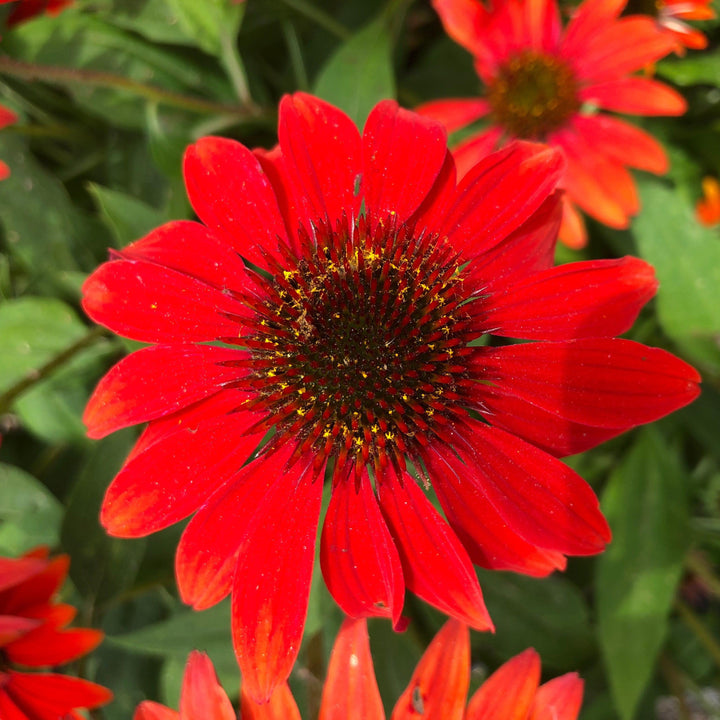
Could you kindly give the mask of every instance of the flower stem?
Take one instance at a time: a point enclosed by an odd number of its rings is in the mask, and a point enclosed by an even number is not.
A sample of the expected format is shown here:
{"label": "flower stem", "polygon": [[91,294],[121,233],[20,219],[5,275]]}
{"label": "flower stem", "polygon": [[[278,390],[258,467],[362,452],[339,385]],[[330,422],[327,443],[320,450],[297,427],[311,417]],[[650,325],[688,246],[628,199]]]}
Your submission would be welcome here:
{"label": "flower stem", "polygon": [[699,641],[713,659],[717,667],[720,668],[720,645],[690,607],[680,599],[675,599],[675,606],[680,616],[688,627],[693,631]]}
{"label": "flower stem", "polygon": [[97,326],[91,329],[82,337],[74,343],[53,357],[43,365],[31,371],[0,395],[0,414],[8,411],[16,399],[35,385],[48,377],[83,350],[91,346],[101,339],[108,336],[108,332],[103,327]]}
{"label": "flower stem", "polygon": [[221,103],[170,91],[110,73],[91,70],[40,65],[27,63],[4,56],[0,58],[0,75],[6,75],[29,81],[41,81],[63,85],[77,84],[124,90],[152,101],[193,112],[205,114],[231,114],[240,118],[257,119],[262,116],[262,111],[253,105]]}
{"label": "flower stem", "polygon": [[250,93],[246,74],[243,63],[237,48],[236,38],[233,33],[226,29],[220,33],[221,53],[221,59],[241,103],[249,108],[254,106]]}
{"label": "flower stem", "polygon": [[352,33],[340,23],[336,21],[333,17],[306,0],[281,0],[285,5],[310,19],[342,40],[346,40],[350,37]]}

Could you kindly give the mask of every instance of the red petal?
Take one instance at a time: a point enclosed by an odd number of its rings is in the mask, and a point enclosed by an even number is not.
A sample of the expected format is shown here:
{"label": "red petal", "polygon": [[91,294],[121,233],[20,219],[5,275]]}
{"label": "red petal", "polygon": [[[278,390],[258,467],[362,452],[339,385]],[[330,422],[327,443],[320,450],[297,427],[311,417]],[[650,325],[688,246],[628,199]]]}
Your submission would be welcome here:
{"label": "red petal", "polygon": [[101,522],[110,534],[122,537],[141,537],[157,531],[181,520],[197,509],[236,472],[240,469],[260,441],[260,434],[246,434],[254,418],[249,413],[239,412],[201,422],[195,427],[186,427],[156,443],[128,461],[109,487],[101,511]]}
{"label": "red petal", "polygon": [[231,591],[238,551],[254,515],[270,488],[284,475],[293,475],[298,481],[301,470],[296,466],[289,469],[286,466],[293,448],[288,444],[278,451],[261,456],[246,466],[234,477],[227,490],[217,495],[195,515],[186,528],[178,545],[175,565],[179,592],[183,601],[198,610],[205,609],[220,601]]}
{"label": "red petal", "polygon": [[281,683],[275,689],[269,701],[261,704],[257,703],[243,692],[241,687],[240,708],[240,716],[242,720],[301,720],[300,713],[287,683]]}
{"label": "red petal", "polygon": [[69,566],[69,556],[61,555],[43,563],[44,568],[21,582],[10,587],[0,593],[0,604],[3,614],[10,615],[26,615],[28,609],[49,602],[65,581]]}
{"label": "red petal", "polygon": [[608,115],[600,114],[588,116],[578,114],[573,117],[572,122],[577,131],[590,140],[597,151],[624,165],[659,174],[665,173],[668,168],[668,160],[663,146],[649,134],[627,123]]}
{"label": "red petal", "polygon": [[230,319],[228,315],[242,317],[246,314],[245,307],[238,301],[214,287],[187,275],[144,261],[121,261],[103,263],[83,284],[83,308],[93,320],[126,337],[144,342],[177,344],[215,340],[222,337],[237,336],[240,326],[238,320]]}
{"label": "red petal", "polygon": [[645,16],[631,16],[622,18],[603,28],[596,31],[586,44],[582,53],[572,57],[571,62],[582,84],[612,80],[640,69],[654,62],[673,51],[675,44],[674,39],[658,29],[655,19]]}
{"label": "red petal", "polygon": [[86,654],[98,646],[105,635],[101,631],[90,629],[75,629],[60,631],[50,626],[43,626],[13,642],[4,649],[11,662],[30,667],[45,667],[65,664]]}
{"label": "red petal", "polygon": [[563,200],[563,216],[558,238],[560,242],[572,249],[579,249],[584,248],[587,244],[587,232],[583,218],[580,213],[565,193]]}
{"label": "red petal", "polygon": [[12,111],[8,108],[4,106],[0,105],[0,129],[17,122],[18,118],[17,114]]}
{"label": "red petal", "polygon": [[542,409],[578,423],[598,427],[626,429],[655,420],[688,404],[698,395],[700,376],[692,367],[664,350],[649,347],[624,339],[588,339],[560,343],[529,343],[479,351],[477,358],[477,379],[494,384],[498,391],[517,397]]}
{"label": "red petal", "polygon": [[527,720],[540,677],[540,657],[531,647],[505,663],[489,677],[472,697],[467,709],[465,720]]}
{"label": "red petal", "polygon": [[483,4],[474,0],[433,0],[433,6],[440,16],[443,26],[450,37],[472,53],[482,47],[482,28],[487,23],[488,13]]}
{"label": "red petal", "polygon": [[5,687],[5,692],[11,694],[17,704],[30,713],[36,713],[43,718],[58,718],[77,708],[91,709],[107,703],[114,697],[110,690],[94,683],[81,679],[54,674],[27,673],[10,672],[10,680]]}
{"label": "red petal", "polygon": [[228,364],[241,360],[246,355],[238,350],[205,345],[175,345],[171,346],[152,346],[136,351],[116,364],[100,382],[88,402],[83,418],[91,438],[100,438],[123,427],[152,420],[164,415],[170,414],[219,391],[225,383],[231,383],[245,375],[247,371]]}
{"label": "red petal", "polygon": [[460,129],[486,115],[490,110],[490,106],[486,99],[474,98],[470,99],[446,99],[427,102],[415,108],[416,113],[441,123],[448,133]]}
{"label": "red petal", "polygon": [[18,707],[4,690],[6,679],[9,677],[6,673],[0,672],[0,717],[4,720],[35,720],[27,717],[29,716]]}
{"label": "red petal", "polygon": [[472,272],[477,281],[479,287],[491,289],[508,287],[528,276],[553,267],[555,246],[561,217],[561,193],[557,192],[552,194],[531,218],[503,241],[474,259],[467,271]]}
{"label": "red petal", "polygon": [[352,617],[378,616],[390,618],[395,625],[400,617],[404,599],[404,584],[399,556],[377,504],[370,480],[366,473],[357,484],[351,479],[340,483],[333,490],[322,532],[320,558],[322,571],[329,591],[346,614]]}
{"label": "red petal", "polygon": [[347,720],[352,717],[361,720],[385,720],[385,715],[374,672],[366,621],[346,619],[338,632],[329,661],[326,680],[323,690],[319,720]]}
{"label": "red petal", "polygon": [[528,720],[576,720],[580,711],[583,695],[583,682],[576,673],[569,673],[549,681],[538,688]]}
{"label": "red petal", "polygon": [[175,711],[160,704],[152,701],[143,701],[138,706],[133,716],[133,720],[179,720],[179,714]]}
{"label": "red petal", "polygon": [[562,29],[558,3],[554,0],[528,0],[525,4],[524,24],[527,32],[527,42],[532,48],[554,55],[557,51]]}
{"label": "red petal", "polygon": [[47,562],[43,560],[31,557],[13,558],[0,557],[0,593],[8,588],[21,583],[42,571],[45,567]]}
{"label": "red petal", "polygon": [[391,720],[418,720],[422,718],[436,718],[444,720],[463,720],[465,705],[470,679],[470,640],[467,626],[455,619],[450,619],[435,636],[423,655],[415,670],[408,686],[399,699],[391,716]]}
{"label": "red petal", "polygon": [[207,655],[201,652],[193,651],[189,657],[184,674],[180,702],[180,716],[189,720],[199,719],[214,720],[236,720],[237,717],[227,695],[219,683],[212,663]]}
{"label": "red petal", "polygon": [[596,446],[625,431],[626,428],[599,428],[582,423],[573,422],[555,413],[541,409],[525,400],[507,393],[504,388],[497,388],[492,385],[479,384],[471,392],[471,396],[480,412],[492,418],[492,424],[524,439],[557,457],[562,457],[582,452]]}
{"label": "red petal", "polygon": [[237,252],[257,265],[264,266],[265,262],[263,251],[270,251],[277,246],[278,238],[286,238],[285,226],[271,184],[253,153],[237,141],[216,137],[205,137],[186,149],[184,161],[184,173],[189,199],[197,214],[204,223],[214,229],[225,242]]}
{"label": "red petal", "polygon": [[387,474],[378,484],[380,505],[399,552],[407,588],[424,600],[451,616],[463,621],[479,630],[492,630],[492,623],[485,607],[481,590],[471,563],[466,552],[451,529],[427,499],[413,479],[406,475],[402,484],[391,474]]}
{"label": "red petal", "polygon": [[5,646],[21,636],[26,634],[40,625],[43,621],[21,617],[0,615],[0,647]]}
{"label": "red petal", "polygon": [[668,86],[653,80],[641,77],[629,77],[621,79],[594,84],[580,91],[580,99],[585,102],[592,102],[605,109],[623,113],[654,116],[675,115],[681,115],[687,110],[687,104],[683,96]]}
{"label": "red petal", "polygon": [[437,447],[436,451],[457,476],[466,479],[461,491],[478,521],[484,521],[484,508],[491,505],[496,512],[488,515],[489,520],[498,515],[505,520],[493,529],[501,538],[504,524],[533,546],[565,554],[588,555],[602,551],[610,538],[610,532],[593,491],[579,475],[555,458],[518,438],[503,431],[478,422],[469,424],[462,437],[457,436],[454,449]]}
{"label": "red petal", "polygon": [[488,129],[472,135],[454,147],[453,154],[457,167],[458,177],[463,178],[473,168],[500,145],[504,132],[500,127],[492,126]]}
{"label": "red petal", "polygon": [[468,173],[458,186],[456,200],[439,231],[441,235],[447,235],[450,243],[454,248],[470,257],[485,252],[503,240],[531,217],[554,190],[563,172],[564,162],[559,152],[544,146],[518,142],[512,144],[500,151],[489,156]]}
{"label": "red petal", "polygon": [[446,132],[439,123],[402,109],[391,99],[378,104],[371,112],[366,123],[362,139],[362,187],[368,215],[377,222],[406,221],[428,195],[442,168],[448,151]]}
{"label": "red petal", "polygon": [[234,646],[242,674],[244,691],[258,702],[267,702],[276,686],[287,679],[299,651],[306,615],[315,551],[315,544],[322,494],[322,481],[307,473],[298,480],[295,472],[280,476],[266,495],[265,501],[255,514],[239,552],[232,597],[232,625]]}
{"label": "red petal", "polygon": [[565,569],[566,558],[560,553],[544,550],[529,543],[512,530],[504,518],[491,503],[486,502],[481,488],[475,488],[472,476],[465,472],[459,474],[439,456],[430,453],[424,458],[439,500],[451,526],[467,551],[473,563],[490,569],[509,570],[537,577],[543,577],[558,569]]}
{"label": "red petal", "polygon": [[362,197],[356,190],[356,184],[360,181],[361,165],[361,144],[359,132],[352,121],[342,111],[319,99],[304,93],[295,93],[282,99],[280,106],[279,138],[287,172],[294,188],[294,193],[307,199],[311,216],[306,218],[306,230],[310,230],[308,222],[318,219],[326,219],[334,227],[336,221],[345,213],[352,221],[358,216]]}
{"label": "red petal", "polygon": [[7,179],[11,173],[9,166],[4,162],[0,160],[0,181]]}
{"label": "red petal", "polygon": [[577,7],[567,28],[562,43],[561,56],[571,61],[575,58],[583,55],[587,43],[594,37],[598,30],[612,24],[614,20],[618,17],[627,3],[627,0],[583,0]]}
{"label": "red petal", "polygon": [[617,260],[601,260],[571,263],[534,274],[524,280],[491,292],[487,301],[487,322],[494,335],[539,340],[569,340],[585,337],[610,337],[623,333],[631,327],[643,306],[653,297],[658,286],[652,267],[640,259],[627,257]]}

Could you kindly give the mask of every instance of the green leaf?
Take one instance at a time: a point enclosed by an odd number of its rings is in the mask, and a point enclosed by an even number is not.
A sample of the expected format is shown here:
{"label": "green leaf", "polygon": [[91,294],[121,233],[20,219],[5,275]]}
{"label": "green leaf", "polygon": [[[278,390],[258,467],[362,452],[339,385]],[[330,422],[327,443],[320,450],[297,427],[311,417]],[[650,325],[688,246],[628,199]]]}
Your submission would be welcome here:
{"label": "green leaf", "polygon": [[99,523],[99,510],[108,485],[123,463],[135,438],[134,430],[125,430],[99,441],[90,453],[83,470],[71,494],[62,527],[61,536],[62,545],[72,556],[70,574],[79,592],[87,599],[100,602],[114,597],[132,585],[145,549],[145,541],[141,539],[124,540],[109,537]]}
{"label": "green leaf", "polygon": [[496,635],[482,635],[480,645],[490,650],[498,660],[505,660],[530,646],[534,647],[542,657],[544,668],[564,670],[581,666],[592,655],[594,644],[590,626],[587,606],[580,590],[563,576],[555,575],[541,580],[517,575],[485,571],[479,571],[480,581],[488,609],[496,627]]}
{"label": "green leaf", "polygon": [[76,284],[71,274],[81,269],[89,270],[95,266],[107,244],[108,236],[101,225],[74,207],[62,183],[36,161],[23,140],[8,133],[1,133],[0,138],[0,157],[12,168],[11,176],[0,184],[1,221],[4,228],[10,253],[20,262],[27,274],[34,291],[47,288],[52,290],[74,288]]}
{"label": "green leaf", "polygon": [[669,58],[658,63],[656,68],[657,74],[679,85],[686,86],[697,84],[709,84],[715,86],[720,85],[720,49],[701,53],[692,54],[682,58]]}
{"label": "green leaf", "polygon": [[88,188],[96,202],[101,216],[113,234],[118,247],[122,247],[133,241],[142,237],[165,221],[164,213],[136,198],[123,192],[104,187],[95,183],[89,183]]}
{"label": "green leaf", "polygon": [[0,305],[0,337],[2,337],[2,353],[0,353],[0,391],[8,389],[76,342],[88,332],[69,306],[57,299],[26,297],[8,301]]}
{"label": "green leaf", "polygon": [[660,283],[657,299],[659,321],[668,335],[706,361],[720,360],[716,346],[714,352],[712,345],[720,336],[720,243],[715,232],[697,223],[691,205],[678,194],[656,180],[644,179],[639,183],[642,203],[642,211],[632,227],[642,256],[654,266]]}
{"label": "green leaf", "polygon": [[166,0],[105,0],[107,6],[94,10],[116,26],[131,30],[155,42],[191,45],[195,43],[193,36],[187,33],[176,12]]}
{"label": "green leaf", "polygon": [[42,483],[21,469],[7,464],[0,464],[0,554],[16,556],[40,545],[54,546],[58,543],[60,525],[62,518],[62,505],[45,487]]}
{"label": "green leaf", "polygon": [[363,28],[338,49],[327,62],[321,71],[315,83],[315,94],[341,108],[362,128],[370,111],[376,103],[383,99],[395,97],[395,86],[392,63],[392,39],[384,17],[380,17]]}
{"label": "green leaf", "polygon": [[176,671],[180,664],[184,665],[191,650],[196,649],[207,652],[211,658],[222,684],[228,688],[237,687],[239,673],[231,639],[230,600],[228,599],[205,611],[182,610],[168,619],[148,626],[130,633],[108,637],[106,642],[137,653],[173,660],[174,664],[168,670],[166,681],[173,687],[168,689],[169,696],[176,690],[170,676],[178,676]]}
{"label": "green leaf", "polygon": [[612,475],[603,495],[602,506],[613,530],[613,541],[598,561],[596,578],[599,639],[614,701],[621,718],[627,720],[633,718],[639,701],[652,675],[655,663],[666,634],[669,613],[681,574],[689,537],[688,512],[685,491],[688,479],[676,456],[667,445],[658,430],[651,427],[644,430],[618,468]]}
{"label": "green leaf", "polygon": [[234,3],[230,0],[205,0],[201,2],[194,0],[167,0],[170,6],[187,35],[194,38],[198,46],[214,56],[220,54],[224,36],[230,37],[234,40],[237,33],[242,15],[242,8],[239,3]]}

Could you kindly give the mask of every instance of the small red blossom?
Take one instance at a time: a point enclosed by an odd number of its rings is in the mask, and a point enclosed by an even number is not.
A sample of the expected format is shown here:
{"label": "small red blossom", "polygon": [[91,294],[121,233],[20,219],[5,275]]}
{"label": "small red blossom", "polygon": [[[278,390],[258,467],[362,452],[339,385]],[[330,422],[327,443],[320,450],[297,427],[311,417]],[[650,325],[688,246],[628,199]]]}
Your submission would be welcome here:
{"label": "small red blossom", "polygon": [[77,612],[72,606],[55,602],[54,597],[66,578],[70,559],[64,555],[50,559],[46,548],[39,548],[18,559],[0,558],[0,716],[4,720],[47,720],[52,717],[61,720],[82,720],[75,710],[95,708],[108,702],[113,694],[103,687],[85,680],[53,673],[19,672],[15,667],[40,668],[61,665],[81,657],[95,648],[102,639],[104,633],[91,629],[66,628]]}
{"label": "small red blossom", "polygon": [[700,31],[687,24],[684,20],[707,20],[715,18],[715,13],[711,6],[712,0],[657,0],[654,4],[654,15],[659,28],[674,39],[676,43],[675,52],[680,55],[684,54],[686,48],[695,49],[703,49],[707,47],[708,43],[707,37]]}
{"label": "small red blossom", "polygon": [[667,171],[667,157],[661,145],[647,133],[597,109],[640,115],[679,115],[686,111],[686,102],[677,92],[653,79],[631,75],[675,49],[676,40],[658,28],[653,18],[642,16],[619,17],[627,0],[585,0],[577,9],[567,28],[562,27],[557,0],[499,0],[488,9],[480,0],[432,0],[449,36],[473,54],[477,73],[485,86],[483,98],[430,101],[418,108],[419,113],[441,121],[451,132],[482,118],[488,118],[488,125],[456,146],[454,156],[461,175],[490,152],[516,138],[542,141],[561,150],[568,164],[561,183],[566,191],[560,239],[571,247],[582,247],[587,241],[584,223],[575,206],[610,227],[626,228],[639,207],[638,193],[628,167],[659,173]]}
{"label": "small red blossom", "polygon": [[[540,658],[533,649],[529,649],[508,661],[489,677],[466,704],[470,678],[470,644],[467,626],[451,618],[437,634],[422,657],[407,687],[394,708],[390,720],[421,720],[426,717],[447,720],[576,720],[582,702],[583,682],[575,672],[567,674],[540,685]],[[340,630],[332,651],[322,695],[319,720],[386,720],[374,672],[366,620],[345,620]],[[132,720],[236,720],[228,699],[218,682],[209,659],[203,653],[193,652],[189,657],[183,681],[179,713],[153,702],[145,701],[138,708]],[[240,716],[244,720],[300,720],[300,713],[287,683],[282,683],[276,689],[267,703],[258,704],[242,690]]]}
{"label": "small red blossom", "polygon": [[7,27],[12,27],[32,18],[45,13],[52,16],[58,15],[63,10],[73,4],[73,0],[0,0],[0,4],[5,4],[12,3],[13,7],[6,23]]}
{"label": "small red blossom", "polygon": [[696,215],[700,223],[706,226],[711,227],[720,224],[720,183],[716,178],[708,176],[703,179],[702,183],[703,197],[696,203]]}
{"label": "small red blossom", "polygon": [[[557,457],[576,453],[683,406],[697,396],[697,371],[667,352],[613,337],[627,330],[657,287],[652,268],[638,258],[592,261],[552,267],[562,199],[555,189],[565,167],[557,150],[520,142],[488,157],[458,181],[442,126],[385,101],[372,110],[362,136],[347,115],[317,98],[301,93],[282,99],[277,150],[254,153],[232,140],[204,137],[186,151],[184,173],[190,200],[203,223],[172,221],[116,254],[85,281],[83,306],[91,318],[121,334],[151,344],[119,362],[98,385],[86,408],[85,421],[93,438],[139,422],[150,422],[105,496],[100,519],[111,535],[139,538],[194,514],[177,547],[176,574],[182,599],[201,610],[232,594],[233,638],[247,693],[264,700],[291,671],[303,634],[325,476],[332,490],[320,541],[320,562],[327,587],[350,617],[384,616],[400,624],[405,589],[480,631],[492,627],[472,564],[542,576],[565,566],[565,556],[598,554],[611,537],[592,489]],[[493,336],[533,341],[496,347],[475,343]],[[427,496],[432,485],[445,518]]]}
{"label": "small red blossom", "polygon": [[[9,125],[17,122],[17,115],[12,111],[4,106],[0,105],[0,130]],[[0,160],[0,181],[6,179],[10,174],[10,170],[6,163]]]}

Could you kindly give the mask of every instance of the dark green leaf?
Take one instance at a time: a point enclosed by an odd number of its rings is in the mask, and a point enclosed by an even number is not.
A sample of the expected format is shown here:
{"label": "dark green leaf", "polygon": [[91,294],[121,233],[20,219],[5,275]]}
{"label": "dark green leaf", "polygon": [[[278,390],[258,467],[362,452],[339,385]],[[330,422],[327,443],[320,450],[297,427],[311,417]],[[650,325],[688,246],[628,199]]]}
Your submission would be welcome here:
{"label": "dark green leaf", "polygon": [[663,77],[670,80],[679,85],[684,86],[699,84],[720,85],[720,50],[715,50],[710,52],[694,53],[682,58],[669,58],[656,64],[657,73]]}
{"label": "dark green leaf", "polygon": [[315,94],[341,108],[362,128],[369,112],[376,103],[383,99],[395,97],[395,87],[392,63],[392,41],[385,19],[382,17],[369,24],[352,37],[335,52],[322,69],[315,85]]}
{"label": "dark green leaf", "polygon": [[0,463],[0,554],[16,556],[39,545],[47,545],[52,547],[57,544],[62,516],[62,507],[58,500],[36,479],[19,468]]}
{"label": "dark green leaf", "polygon": [[530,646],[534,647],[541,655],[544,668],[568,669],[580,667],[592,653],[594,644],[590,628],[587,606],[580,590],[564,577],[556,575],[543,579],[535,579],[517,575],[494,572],[480,571],[480,580],[488,609],[496,627],[495,636],[485,635],[479,637],[480,646],[491,650],[498,660],[505,660]]}
{"label": "dark green leaf", "polygon": [[599,640],[616,707],[623,720],[631,720],[652,672],[666,633],[668,616],[682,571],[683,561],[688,545],[688,512],[685,491],[688,479],[676,456],[655,428],[647,428],[638,437],[636,443],[611,477],[602,499],[602,507],[613,529],[613,540],[607,551],[599,558],[596,579]]}
{"label": "dark green leaf", "polygon": [[99,511],[107,486],[120,468],[129,451],[135,436],[134,430],[125,430],[99,441],[94,447],[71,495],[62,527],[61,536],[62,546],[72,555],[71,576],[80,593],[88,600],[99,602],[111,598],[131,586],[144,552],[145,541],[141,539],[124,540],[109,537],[99,523]]}
{"label": "dark green leaf", "polygon": [[173,12],[186,34],[194,39],[197,45],[209,53],[215,55],[221,54],[223,42],[234,42],[239,26],[242,10],[239,3],[234,3],[229,0],[204,0],[201,4],[194,0],[168,0],[168,4],[172,7]]}
{"label": "dark green leaf", "polygon": [[133,241],[142,237],[151,230],[163,223],[166,218],[162,212],[142,201],[132,196],[122,192],[91,183],[89,189],[97,204],[99,212],[113,234],[118,247],[122,247]]}

